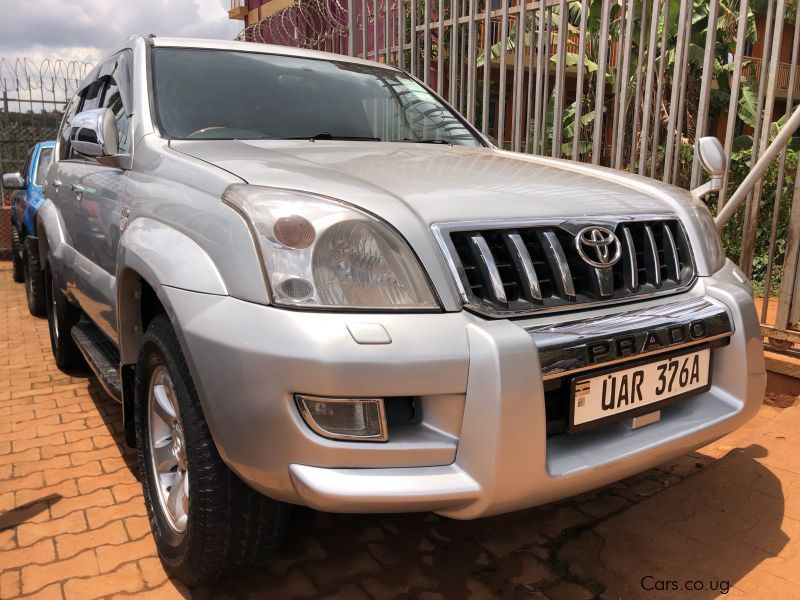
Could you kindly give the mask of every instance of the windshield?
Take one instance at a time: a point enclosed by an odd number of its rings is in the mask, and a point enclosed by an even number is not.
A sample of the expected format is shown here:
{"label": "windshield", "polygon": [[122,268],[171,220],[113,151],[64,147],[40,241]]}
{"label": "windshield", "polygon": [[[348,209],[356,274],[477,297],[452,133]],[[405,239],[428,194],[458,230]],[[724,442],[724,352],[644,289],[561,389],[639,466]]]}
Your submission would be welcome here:
{"label": "windshield", "polygon": [[396,142],[404,141],[478,146],[482,145],[462,121],[422,86],[400,72],[378,66],[246,52],[160,48],[154,50],[153,62],[156,112],[162,134],[173,139],[349,139]]}

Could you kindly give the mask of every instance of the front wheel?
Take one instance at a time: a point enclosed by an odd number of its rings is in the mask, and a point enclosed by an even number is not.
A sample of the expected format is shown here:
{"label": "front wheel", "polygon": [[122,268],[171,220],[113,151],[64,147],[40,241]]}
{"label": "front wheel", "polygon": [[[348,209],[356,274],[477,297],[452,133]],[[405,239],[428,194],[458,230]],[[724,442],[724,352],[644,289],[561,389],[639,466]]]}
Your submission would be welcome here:
{"label": "front wheel", "polygon": [[185,359],[169,319],[163,313],[153,318],[145,331],[136,369],[135,398],[135,427],[141,477],[152,532],[162,560],[175,575],[190,586],[211,582],[222,575],[262,565],[284,539],[290,514],[289,505],[262,496],[243,483],[221,459],[210,433]]}
{"label": "front wheel", "polygon": [[24,273],[22,253],[22,245],[21,245],[19,233],[13,223],[11,226],[11,239],[12,261],[12,276],[14,281],[19,283],[24,281]]}

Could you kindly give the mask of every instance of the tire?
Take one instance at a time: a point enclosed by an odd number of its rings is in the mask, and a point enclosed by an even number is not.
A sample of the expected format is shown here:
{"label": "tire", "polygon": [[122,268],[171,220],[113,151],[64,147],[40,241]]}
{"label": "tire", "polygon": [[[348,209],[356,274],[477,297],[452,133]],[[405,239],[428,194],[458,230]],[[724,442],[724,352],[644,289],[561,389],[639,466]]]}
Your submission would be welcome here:
{"label": "tire", "polygon": [[[208,428],[186,361],[173,328],[167,317],[162,314],[153,318],[144,334],[136,370],[135,393],[135,426],[141,479],[151,528],[162,561],[171,572],[189,586],[209,583],[222,576],[261,566],[285,538],[290,516],[290,506],[259,494],[242,482],[221,459]],[[173,424],[169,425],[151,406],[157,405],[156,397],[167,398]],[[183,507],[170,513],[168,506],[175,485],[184,491],[172,505]],[[154,458],[154,448],[160,448],[161,471],[159,475]],[[160,386],[161,396],[153,391]],[[173,461],[174,467],[163,467]],[[163,481],[171,481],[172,485],[166,486]],[[188,482],[188,487],[175,482]],[[181,438],[176,447],[176,435]]]}
{"label": "tire", "polygon": [[24,268],[22,254],[22,247],[19,234],[16,227],[12,223],[11,228],[12,267],[12,276],[14,281],[19,283],[24,281]]}
{"label": "tire", "polygon": [[47,301],[45,295],[44,284],[37,250],[31,248],[31,242],[30,238],[26,238],[23,247],[23,261],[26,289],[26,293],[29,312],[35,316],[42,316],[46,314]]}
{"label": "tire", "polygon": [[83,367],[85,362],[81,353],[71,336],[71,328],[79,321],[81,313],[79,309],[69,303],[57,285],[49,264],[44,273],[46,296],[46,311],[50,333],[51,347],[57,366],[62,370],[71,370]]}

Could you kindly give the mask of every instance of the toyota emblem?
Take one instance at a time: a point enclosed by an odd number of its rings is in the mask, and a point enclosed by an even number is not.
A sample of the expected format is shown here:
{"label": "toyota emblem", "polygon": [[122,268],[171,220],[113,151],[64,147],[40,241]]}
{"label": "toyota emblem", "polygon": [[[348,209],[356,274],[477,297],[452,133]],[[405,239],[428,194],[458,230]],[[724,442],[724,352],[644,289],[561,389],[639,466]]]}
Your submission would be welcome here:
{"label": "toyota emblem", "polygon": [[597,268],[605,268],[610,267],[617,263],[621,256],[621,244],[613,231],[605,227],[599,226],[590,226],[579,231],[575,238],[575,243],[578,254],[588,265]]}

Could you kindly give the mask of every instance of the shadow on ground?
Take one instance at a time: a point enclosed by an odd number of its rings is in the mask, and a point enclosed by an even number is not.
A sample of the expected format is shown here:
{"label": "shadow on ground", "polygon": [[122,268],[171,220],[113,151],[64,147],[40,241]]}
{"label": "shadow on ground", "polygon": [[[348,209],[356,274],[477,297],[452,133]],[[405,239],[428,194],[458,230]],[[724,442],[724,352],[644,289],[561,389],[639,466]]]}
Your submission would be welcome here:
{"label": "shadow on ground", "polygon": [[[610,486],[542,507],[475,521],[453,521],[431,513],[396,515],[335,515],[297,507],[287,542],[262,571],[243,574],[191,592],[197,599],[337,597],[352,600],[365,597],[382,598],[596,598],[680,597],[715,598],[735,586],[748,591],[747,577],[758,565],[777,556],[790,539],[784,532],[784,494],[780,480],[758,460],[767,456],[765,447],[754,445],[733,450],[719,460],[700,454],[690,455]],[[88,390],[129,468],[136,474],[136,453],[124,444],[120,406],[107,396],[93,377]],[[0,520],[23,520],[57,498],[43,498]]]}
{"label": "shadow on ground", "polygon": [[[662,588],[656,598],[686,597],[686,585],[692,585],[691,598],[713,598],[732,587],[764,560],[777,555],[789,539],[781,529],[785,500],[779,479],[756,460],[767,453],[762,446],[734,450],[717,462],[700,454],[603,489],[543,507],[471,522],[452,521],[432,514],[354,516],[325,514],[298,508],[288,542],[263,572],[249,574],[194,591],[195,598],[316,597],[332,594],[348,599],[364,597],[362,591],[375,598],[529,598],[540,593],[552,598],[653,597],[652,589]],[[671,470],[687,474],[688,480],[681,481]]]}

